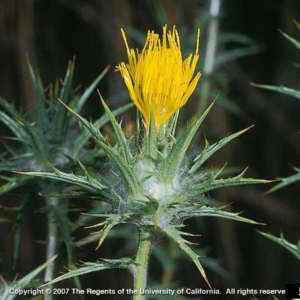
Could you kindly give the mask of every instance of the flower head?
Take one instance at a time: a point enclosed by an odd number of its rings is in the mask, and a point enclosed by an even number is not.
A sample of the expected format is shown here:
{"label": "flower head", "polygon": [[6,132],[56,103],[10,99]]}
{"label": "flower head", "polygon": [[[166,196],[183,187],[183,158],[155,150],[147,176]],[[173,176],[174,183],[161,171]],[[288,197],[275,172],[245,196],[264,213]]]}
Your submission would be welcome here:
{"label": "flower head", "polygon": [[128,64],[121,62],[117,67],[121,74],[128,89],[131,98],[144,117],[145,122],[148,127],[150,123],[151,114],[153,112],[156,126],[165,125],[171,116],[183,106],[195,89],[201,75],[199,71],[194,77],[195,70],[199,57],[199,31],[198,31],[195,54],[191,54],[183,61],[180,46],[180,40],[178,32],[174,26],[172,31],[167,32],[166,24],[163,28],[163,34],[161,39],[153,30],[148,32],[145,44],[141,54],[138,50],[130,49],[127,42],[125,32],[121,29],[127,50],[128,60]]}

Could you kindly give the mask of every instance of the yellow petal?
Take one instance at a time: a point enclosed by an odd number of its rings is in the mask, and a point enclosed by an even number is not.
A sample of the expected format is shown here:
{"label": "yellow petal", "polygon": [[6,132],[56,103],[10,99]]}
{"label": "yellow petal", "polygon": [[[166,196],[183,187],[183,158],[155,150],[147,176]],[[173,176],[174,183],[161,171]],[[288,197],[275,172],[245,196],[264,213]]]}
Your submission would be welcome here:
{"label": "yellow petal", "polygon": [[187,101],[195,89],[201,75],[199,71],[194,77],[195,70],[199,57],[199,30],[197,37],[195,54],[191,54],[183,61],[180,46],[180,38],[178,32],[174,26],[172,31],[167,31],[166,24],[163,28],[162,39],[153,31],[149,31],[146,38],[146,42],[140,54],[138,50],[130,49],[126,37],[125,32],[121,29],[127,51],[128,63],[121,62],[117,67],[123,78],[132,100],[142,114],[147,126],[149,126],[151,112],[153,109],[156,126],[165,125],[171,116],[181,108]]}

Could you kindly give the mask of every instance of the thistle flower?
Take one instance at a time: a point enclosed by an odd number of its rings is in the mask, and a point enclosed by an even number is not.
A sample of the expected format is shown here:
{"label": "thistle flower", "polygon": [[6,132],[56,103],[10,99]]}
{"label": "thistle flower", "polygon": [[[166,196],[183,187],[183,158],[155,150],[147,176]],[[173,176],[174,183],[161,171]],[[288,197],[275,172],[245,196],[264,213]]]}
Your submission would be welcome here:
{"label": "thistle flower", "polygon": [[148,32],[145,44],[141,53],[137,50],[129,48],[124,30],[121,29],[123,37],[127,50],[128,60],[128,64],[121,62],[117,67],[121,74],[127,87],[132,100],[142,114],[148,128],[150,124],[150,116],[153,111],[156,126],[165,125],[173,114],[181,108],[187,101],[195,89],[201,75],[199,71],[194,77],[195,70],[199,57],[199,29],[198,31],[195,54],[191,54],[183,61],[180,46],[180,40],[178,32],[174,26],[172,31],[167,32],[166,24],[163,28],[163,34],[161,39],[153,30]]}
{"label": "thistle flower", "polygon": [[[90,228],[102,227],[97,248],[103,243],[111,229],[119,224],[130,224],[136,226],[139,231],[138,248],[135,257],[124,257],[120,259],[106,259],[102,262],[88,263],[78,270],[72,270],[52,281],[51,283],[91,272],[112,268],[126,268],[132,272],[134,279],[134,290],[139,291],[146,287],[148,262],[154,238],[157,234],[166,236],[176,244],[194,263],[210,287],[209,282],[198,256],[190,246],[191,242],[184,237],[194,235],[182,230],[184,221],[191,218],[206,217],[218,217],[255,224],[257,222],[241,217],[238,213],[226,212],[223,207],[218,207],[205,196],[208,192],[220,188],[239,185],[264,183],[268,181],[243,177],[245,172],[232,177],[223,178],[223,168],[215,172],[204,171],[203,166],[212,155],[247,130],[245,129],[230,135],[211,145],[206,141],[203,149],[192,160],[188,156],[188,150],[194,137],[213,105],[188,122],[187,126],[178,136],[176,130],[177,118],[171,118],[163,139],[157,132],[157,127],[166,125],[171,117],[184,105],[195,88],[201,73],[194,74],[199,55],[199,31],[197,38],[195,53],[182,60],[178,31],[173,26],[173,31],[169,33],[164,25],[162,38],[153,32],[148,32],[145,45],[141,53],[129,48],[124,31],[122,32],[127,50],[129,64],[120,63],[117,68],[121,73],[133,101],[142,114],[149,133],[143,138],[138,132],[128,137],[124,132],[120,124],[102,98],[102,102],[115,134],[116,143],[111,144],[109,139],[94,125],[65,104],[66,108],[76,116],[95,138],[107,155],[109,162],[100,175],[89,173],[83,164],[79,162],[84,175],[67,174],[54,168],[54,173],[32,172],[27,174],[58,180],[77,186],[76,194],[83,192],[91,197],[108,203],[108,209],[104,214],[100,205],[89,216],[102,218],[100,222]],[[138,292],[132,299],[139,300],[144,299],[144,295]],[[139,144],[136,150],[132,151],[133,144]]]}

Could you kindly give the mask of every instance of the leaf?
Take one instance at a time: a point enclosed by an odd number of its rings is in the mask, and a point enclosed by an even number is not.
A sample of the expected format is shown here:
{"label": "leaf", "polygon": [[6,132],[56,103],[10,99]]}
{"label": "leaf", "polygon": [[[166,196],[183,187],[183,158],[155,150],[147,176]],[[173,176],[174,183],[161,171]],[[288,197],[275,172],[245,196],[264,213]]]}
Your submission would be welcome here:
{"label": "leaf", "polygon": [[82,247],[88,244],[92,243],[96,243],[101,237],[102,233],[100,232],[98,233],[97,233],[90,235],[86,236],[83,238],[75,242],[74,241],[74,246],[77,247],[81,248]]}
{"label": "leaf", "polygon": [[106,144],[102,142],[99,142],[101,146],[110,158],[125,180],[127,184],[131,190],[133,194],[137,194],[141,189],[140,183],[139,180],[135,174],[132,167],[132,164],[128,164],[125,159],[122,158],[116,150],[109,145]]}
{"label": "leaf", "polygon": [[[73,262],[73,251],[74,245],[73,240],[70,233],[70,221],[68,217],[68,210],[63,201],[63,199],[52,197],[47,197],[47,206],[48,212],[51,216],[51,219],[55,220],[59,228],[62,235],[65,246],[67,250],[67,254],[68,268],[71,269],[77,269]],[[78,277],[74,277],[73,280],[76,288],[80,289],[81,287],[80,279]]]}
{"label": "leaf", "polygon": [[192,260],[197,267],[206,282],[211,289],[211,286],[208,280],[204,270],[199,260],[200,256],[193,252],[191,248],[187,245],[188,242],[184,239],[181,236],[182,233],[172,226],[170,225],[165,227],[161,228],[161,231],[177,244],[177,246],[187,254]]}
{"label": "leaf", "polygon": [[[243,178],[245,171],[240,174],[236,176],[230,178],[220,179],[216,179],[216,175],[212,174],[211,177],[204,181],[199,184],[194,184],[192,188],[187,191],[188,196],[195,196],[200,195],[209,191],[225,187],[242,185],[257,184],[268,183],[273,181],[266,180],[247,178]],[[219,172],[222,172],[222,168]]]}
{"label": "leaf", "polygon": [[[96,249],[97,250],[101,246],[105,239],[108,234],[113,227],[121,223],[121,221],[123,217],[120,215],[109,215],[105,221],[104,223],[104,227],[97,246]],[[96,226],[97,226],[97,224],[93,226],[89,226],[88,228],[92,228]],[[102,222],[101,225],[103,224]]]}
{"label": "leaf", "polygon": [[279,31],[285,38],[291,42],[291,44],[293,44],[296,48],[300,49],[300,42],[290,36],[279,29]]}
{"label": "leaf", "polygon": [[0,121],[6,125],[12,132],[17,137],[21,140],[27,140],[29,137],[28,133],[24,130],[24,128],[21,123],[16,121],[12,118],[2,111],[0,111]]}
{"label": "leaf", "polygon": [[152,160],[156,160],[157,158],[157,130],[155,124],[155,117],[154,112],[155,111],[151,110],[150,121],[149,131],[146,137],[145,141],[146,153],[146,157],[147,157]]}
{"label": "leaf", "polygon": [[92,193],[98,194],[104,192],[102,191],[109,188],[98,181],[96,179],[92,178],[89,179],[83,176],[65,173],[54,168],[55,173],[43,172],[17,172],[17,173],[25,175],[41,177],[49,179],[52,179],[62,181],[70,184],[79,186],[80,187],[84,190],[86,190]]}
{"label": "leaf", "polygon": [[[11,159],[3,159],[3,157],[0,161],[0,171],[2,172],[9,171],[13,171],[21,167],[18,161]],[[9,178],[4,176],[3,179],[8,180],[9,180]],[[12,152],[12,155],[16,154],[15,153],[14,151],[10,151]],[[1,178],[2,178],[1,174],[0,177]]]}
{"label": "leaf", "polygon": [[45,132],[45,131],[49,129],[49,121],[46,107],[46,103],[44,97],[44,87],[42,82],[40,76],[37,76],[34,71],[31,64],[30,63],[28,59],[27,62],[31,79],[35,95],[37,107],[38,121],[39,119],[39,126],[41,127],[41,131]]}
{"label": "leaf", "polygon": [[[2,195],[14,189],[24,185],[31,179],[27,178],[26,180],[26,176],[18,176],[20,177],[15,177],[9,178],[5,177],[5,180],[8,180],[8,182],[4,184],[0,187],[0,195]],[[3,176],[0,176],[0,178],[3,178]]]}
{"label": "leaf", "polygon": [[[83,129],[85,130],[82,130],[80,135],[74,143],[73,148],[73,150],[74,156],[78,156],[77,155],[87,142],[93,135],[91,131],[86,128]],[[93,127],[97,128],[98,132],[103,126],[109,122],[109,117],[105,114],[100,118],[93,123]],[[130,103],[112,111],[113,116],[117,116],[123,113],[129,109],[133,107],[133,103]]]}
{"label": "leaf", "polygon": [[251,85],[257,87],[268,90],[281,93],[286,95],[291,96],[295,98],[300,99],[300,91],[295,89],[289,88],[282,86],[281,86],[263,85],[254,83],[251,83]]}
{"label": "leaf", "polygon": [[192,206],[187,208],[183,208],[177,213],[179,217],[186,219],[188,219],[194,217],[218,217],[233,220],[252,224],[261,225],[263,224],[254,221],[250,219],[239,216],[241,214],[239,213],[235,213],[224,211],[223,208],[227,206],[217,207],[208,207],[200,205],[196,205],[198,206]]}
{"label": "leaf", "polygon": [[19,111],[17,111],[15,107],[4,99],[5,98],[0,97],[0,104],[5,110],[7,112],[12,116],[18,116],[16,117],[21,118],[21,115]]}
{"label": "leaf", "polygon": [[104,141],[106,141],[102,134],[100,132],[92,123],[87,121],[86,119],[82,117],[76,112],[68,106],[62,101],[59,98],[58,100],[59,102],[80,120],[85,127],[89,130],[93,137],[94,137],[100,141],[106,142]]}
{"label": "leaf", "polygon": [[[70,226],[70,221],[68,217],[68,210],[62,202],[63,199],[58,199],[57,198],[58,202],[56,205],[48,205],[48,209],[51,210],[62,235],[63,240],[65,244],[67,251],[68,267],[70,268],[73,264],[73,249],[74,245],[73,240],[71,236],[69,228]],[[47,199],[47,200],[51,197],[48,197]]]}
{"label": "leaf", "polygon": [[168,133],[172,136],[174,136],[176,131],[176,128],[179,116],[180,110],[178,110],[170,119],[167,124],[167,125],[166,129],[169,130],[170,133]]}
{"label": "leaf", "polygon": [[114,116],[107,105],[106,104],[100,94],[100,98],[106,113],[108,116],[114,130],[114,132],[116,135],[117,140],[121,148],[122,153],[125,160],[128,164],[131,164],[132,162],[132,156],[130,151],[129,144],[121,127],[121,126],[116,120]]}
{"label": "leaf", "polygon": [[107,66],[102,72],[92,83],[89,87],[87,87],[85,91],[80,98],[72,103],[70,103],[70,107],[72,107],[74,111],[79,112],[81,112],[80,111],[86,102],[89,97],[96,88],[99,83],[103,78],[106,74],[110,68],[110,66]]}
{"label": "leaf", "polygon": [[277,243],[283,247],[291,253],[299,260],[300,260],[300,251],[299,246],[293,244],[287,241],[281,233],[281,237],[277,237],[273,235],[258,231],[260,234],[269,239]]}
{"label": "leaf", "polygon": [[[138,180],[134,174],[132,168],[132,163],[130,160],[129,165],[126,159],[130,159],[131,155],[128,143],[124,144],[125,142],[124,137],[125,139],[124,133],[119,132],[119,136],[118,138],[122,145],[122,149],[124,154],[126,155],[125,159],[121,158],[119,154],[112,146],[108,144],[106,140],[97,128],[96,128],[90,123],[85,119],[83,118],[69,107],[59,100],[67,109],[77,116],[86,128],[91,132],[93,136],[99,140],[100,144],[120,172],[130,188],[136,194],[140,189],[140,185]],[[116,120],[108,109],[108,115],[112,120]],[[119,128],[119,124],[114,124],[117,131],[122,130]],[[107,109],[109,108],[105,105]]]}
{"label": "leaf", "polygon": [[54,261],[54,259],[58,256],[55,256],[49,260],[31,272],[21,279],[17,281],[14,281],[3,287],[0,287],[1,300],[11,300],[15,299],[17,295],[10,293],[11,288],[12,289],[17,290],[21,290],[25,288],[29,285],[32,284],[33,279],[44,269]]}
{"label": "leaf", "polygon": [[271,193],[287,186],[296,182],[300,181],[300,169],[296,168],[294,169],[298,172],[288,177],[284,178],[281,179],[281,182],[276,185],[269,190],[268,189],[267,194]]}
{"label": "leaf", "polygon": [[104,262],[96,262],[92,263],[88,262],[84,263],[84,267],[79,268],[76,270],[69,270],[69,272],[58,277],[44,285],[40,286],[41,287],[47,286],[60,281],[71,278],[94,272],[102,271],[102,270],[118,268],[125,269],[131,269],[135,264],[134,260],[130,258],[124,257],[126,258],[116,259],[106,259],[102,261]]}
{"label": "leaf", "polygon": [[41,166],[40,167],[44,168],[49,161],[49,145],[45,135],[41,132],[39,127],[26,121],[26,120],[21,121],[24,125],[29,136],[31,140],[32,145],[31,145],[36,154],[39,156]]}
{"label": "leaf", "polygon": [[[67,134],[66,130],[67,120],[67,110],[65,110],[63,106],[58,105],[56,108],[54,118],[51,124],[51,130],[52,136],[54,141],[59,143],[64,140],[65,135]],[[69,62],[67,70],[62,85],[59,96],[62,101],[67,104],[71,99],[73,97],[72,92],[73,77],[74,75],[75,60]]]}
{"label": "leaf", "polygon": [[14,241],[13,250],[13,265],[15,266],[20,249],[20,240],[22,235],[21,231],[22,227],[25,217],[26,213],[29,209],[31,205],[34,198],[32,193],[26,193],[21,204],[18,209],[17,216],[14,222],[13,231],[14,233],[13,237]]}
{"label": "leaf", "polygon": [[187,150],[192,140],[198,129],[202,123],[212,107],[214,103],[214,101],[205,112],[197,119],[195,121],[190,123],[184,133],[180,136],[171,150],[168,156],[164,162],[164,166],[162,169],[162,182],[169,182],[173,178],[175,174],[177,174],[180,167],[185,156]]}
{"label": "leaf", "polygon": [[193,173],[198,170],[201,165],[216,152],[228,143],[251,128],[254,126],[251,126],[247,128],[224,138],[218,142],[212,145],[209,145],[207,141],[205,147],[201,152],[194,160],[194,164],[188,173]]}
{"label": "leaf", "polygon": [[74,73],[75,63],[75,59],[71,60],[73,61],[69,61],[69,62],[65,76],[60,93],[60,99],[61,99],[66,103],[68,103],[71,97],[73,79]]}

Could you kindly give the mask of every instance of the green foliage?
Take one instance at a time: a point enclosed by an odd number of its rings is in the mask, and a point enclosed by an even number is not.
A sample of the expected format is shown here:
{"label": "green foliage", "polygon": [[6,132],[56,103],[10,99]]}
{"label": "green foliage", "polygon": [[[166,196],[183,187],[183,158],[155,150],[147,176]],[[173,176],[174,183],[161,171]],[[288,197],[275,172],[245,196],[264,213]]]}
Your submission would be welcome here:
{"label": "green foliage", "polygon": [[[92,226],[103,228],[98,244],[100,246],[111,229],[118,224],[127,223],[135,225],[141,230],[151,227],[151,231],[165,235],[175,242],[193,261],[205,279],[208,283],[205,273],[198,256],[190,247],[188,241],[182,238],[183,234],[189,236],[190,234],[177,229],[186,218],[213,216],[256,224],[255,222],[239,216],[239,214],[224,211],[224,207],[216,207],[207,201],[204,195],[208,192],[217,188],[236,185],[264,183],[268,181],[243,178],[244,172],[231,178],[218,178],[224,169],[220,169],[217,173],[201,172],[202,165],[210,156],[244,131],[229,136],[218,143],[213,145],[206,144],[202,154],[198,155],[190,165],[186,153],[199,127],[212,107],[209,107],[205,113],[194,119],[178,137],[172,135],[176,120],[172,120],[166,128],[155,128],[153,119],[148,132],[142,138],[138,150],[131,143],[136,140],[134,136],[126,137],[120,125],[104,102],[105,110],[114,130],[116,142],[112,144],[93,124],[82,117],[71,108],[66,106],[68,110],[76,116],[95,138],[110,160],[102,174],[98,175],[88,173],[82,163],[80,163],[84,175],[74,175],[55,169],[54,173],[42,172],[23,172],[22,175],[32,175],[50,179],[55,179],[77,186],[77,192],[98,198],[108,203],[110,209],[104,214],[93,214],[92,217],[98,217],[105,220]],[[61,280],[81,272],[80,268],[78,271],[72,271],[65,276],[59,277]],[[89,273],[89,268],[85,267],[81,270]],[[140,131],[135,134],[140,135]]]}
{"label": "green foliage", "polygon": [[[282,35],[293,45],[298,49],[300,50],[300,42],[295,39],[287,34],[280,30],[279,30]],[[295,23],[298,28],[299,28],[298,23]]]}
{"label": "green foliage", "polygon": [[104,270],[109,269],[119,268],[124,269],[132,269],[135,265],[135,263],[133,259],[124,257],[126,258],[116,259],[104,259],[100,262],[87,262],[83,263],[83,266],[76,270],[72,270],[67,273],[60,276],[56,278],[52,281],[47,284],[43,285],[43,286],[71,278],[90,273]]}
{"label": "green foliage", "polygon": [[42,265],[37,268],[31,272],[21,279],[19,280],[15,280],[9,283],[4,283],[3,287],[0,284],[0,295],[2,300],[12,300],[19,296],[17,295],[9,293],[10,289],[21,291],[20,290],[27,288],[35,288],[37,287],[42,283],[38,281],[34,281],[37,276],[49,265],[53,262],[56,257],[57,256],[55,256]]}
{"label": "green foliage", "polygon": [[[287,241],[282,234],[278,237],[271,234],[260,232],[263,236],[277,243],[293,254],[300,261],[300,241],[295,245]],[[300,100],[300,90],[298,90],[282,86],[263,85],[259,84],[251,84],[254,86],[268,90],[276,92],[296,98]],[[293,168],[297,173],[294,174],[285,178],[282,178],[279,183],[270,189],[268,193],[274,192],[289,185],[299,181],[300,179],[300,168]],[[300,51],[300,42],[290,36],[284,32],[280,31],[283,36],[293,45],[297,47]],[[298,25],[300,24],[296,23],[297,27],[300,29]]]}
{"label": "green foliage", "polygon": [[300,179],[300,169],[295,167],[293,168],[297,173],[294,174],[290,176],[280,179],[280,182],[269,190],[268,193],[270,193],[274,192],[291,184],[298,182]]}
{"label": "green foliage", "polygon": [[[65,170],[69,170],[76,162],[78,157],[90,163],[100,153],[94,153],[94,158],[87,154],[85,148],[91,136],[79,130],[76,119],[63,108],[57,100],[58,96],[65,102],[73,106],[75,110],[80,110],[107,70],[106,70],[95,80],[82,96],[77,96],[72,88],[72,84],[74,72],[74,61],[69,63],[61,88],[58,80],[46,90],[39,76],[35,74],[30,63],[29,67],[31,78],[35,93],[35,101],[37,109],[35,118],[35,122],[27,121],[25,115],[18,111],[15,107],[4,100],[0,98],[0,104],[6,112],[0,110],[0,121],[6,125],[15,136],[11,138],[19,143],[12,149],[9,145],[7,148],[10,158],[3,157],[0,162],[0,171],[14,171],[29,170],[50,171],[50,164]],[[1,195],[9,190],[24,184],[29,184],[28,179],[21,176],[15,176],[12,178],[5,177],[9,183],[1,187],[0,191]],[[31,181],[35,181],[32,177]]]}
{"label": "green foliage", "polygon": [[[0,121],[10,130],[12,135],[5,144],[7,151],[6,155],[2,155],[0,159],[0,171],[6,172],[7,176],[1,175],[1,179],[7,182],[0,187],[0,195],[22,186],[27,186],[28,188],[23,197],[23,202],[18,209],[17,217],[14,227],[14,262],[17,257],[19,249],[19,242],[21,235],[21,227],[26,214],[26,209],[39,193],[45,196],[62,194],[64,185],[54,185],[48,180],[37,180],[37,178],[20,175],[12,172],[21,171],[32,171],[49,172],[52,168],[59,173],[58,169],[68,171],[78,169],[78,159],[94,169],[101,167],[101,157],[103,157],[103,150],[93,146],[93,135],[87,130],[81,130],[76,116],[70,114],[58,100],[69,105],[77,112],[81,110],[108,70],[107,68],[91,83],[81,95],[73,85],[75,62],[74,60],[69,63],[63,80],[57,80],[47,88],[45,88],[40,76],[33,70],[32,66],[28,63],[35,99],[36,110],[32,120],[5,100],[0,97],[0,105],[3,109],[0,113]],[[72,239],[70,235],[70,229],[71,223],[68,216],[68,210],[61,201],[56,201],[54,205],[46,204],[46,212],[51,215],[60,229],[65,244],[67,248],[69,268],[73,268],[72,261]],[[110,120],[105,114],[95,121],[93,125],[99,131]],[[116,115],[122,113],[133,105],[127,105],[114,111]],[[79,176],[74,179],[87,187],[89,183],[84,178],[81,182]],[[96,192],[103,187],[97,182],[93,187],[97,186]],[[69,180],[75,178],[70,175]]]}
{"label": "green foliage", "polygon": [[300,91],[295,89],[290,88],[282,86],[278,86],[266,85],[256,84],[252,83],[253,86],[261,88],[272,91],[281,93],[282,94],[283,94],[294,97],[298,99],[300,99]]}
{"label": "green foliage", "polygon": [[[295,89],[283,86],[279,86],[265,85],[260,84],[252,83],[253,86],[272,91],[296,98],[296,99],[300,99],[300,90]],[[269,190],[269,192],[273,192],[284,187],[288,185],[296,182],[300,180],[300,169],[298,168],[294,168],[294,169],[297,173],[288,177],[281,179],[281,182]],[[293,38],[287,34],[281,31],[280,31],[283,36],[293,45],[300,49],[300,42]],[[296,23],[296,26],[300,29],[298,25],[300,24]]]}
{"label": "green foliage", "polygon": [[300,259],[300,241],[295,245],[289,242],[284,238],[283,234],[280,235],[280,237],[277,237],[271,234],[269,234],[262,232],[258,232],[261,234],[265,237],[277,243],[294,255],[299,261]]}

